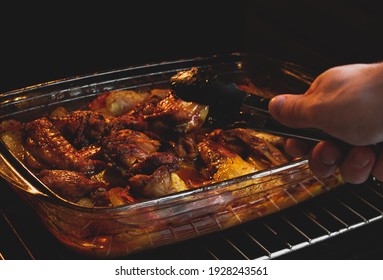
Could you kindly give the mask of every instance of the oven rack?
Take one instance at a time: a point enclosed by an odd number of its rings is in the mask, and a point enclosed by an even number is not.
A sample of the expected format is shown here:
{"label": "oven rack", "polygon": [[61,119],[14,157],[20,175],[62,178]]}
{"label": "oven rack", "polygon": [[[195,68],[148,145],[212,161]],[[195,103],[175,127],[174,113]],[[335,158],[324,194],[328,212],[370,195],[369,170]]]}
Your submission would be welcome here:
{"label": "oven rack", "polygon": [[[361,227],[374,224],[383,217],[383,187],[371,180],[363,185],[354,185],[346,184],[323,194],[267,216],[258,218],[235,227],[173,244],[163,246],[150,250],[128,255],[123,259],[237,259],[241,260],[262,259],[274,259],[288,257],[290,253],[299,252],[304,248],[319,244],[333,237],[339,236]],[[6,243],[0,241],[0,258],[7,259],[83,259],[87,257],[72,252],[60,243],[40,224],[36,217],[9,188],[0,188],[2,200],[0,215],[0,229]],[[15,203],[20,206],[15,208]]]}
{"label": "oven rack", "polygon": [[198,238],[190,242],[184,242],[156,250],[148,254],[144,253],[134,254],[128,258],[142,258],[153,257],[162,258],[164,254],[172,258],[197,259],[241,259],[245,260],[258,259],[274,259],[282,257],[288,254],[337,236],[380,220],[383,216],[383,188],[371,181],[362,185],[354,185],[346,184],[327,193],[267,216],[240,225],[236,227]]}

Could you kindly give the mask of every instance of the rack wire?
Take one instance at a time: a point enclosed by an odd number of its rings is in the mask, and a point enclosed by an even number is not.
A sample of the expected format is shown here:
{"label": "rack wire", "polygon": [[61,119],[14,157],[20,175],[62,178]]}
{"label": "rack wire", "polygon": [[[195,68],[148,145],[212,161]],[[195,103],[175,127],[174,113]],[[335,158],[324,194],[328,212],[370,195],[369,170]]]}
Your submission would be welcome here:
{"label": "rack wire", "polygon": [[[155,249],[129,255],[125,259],[272,259],[280,258],[290,253],[299,251],[304,248],[311,246],[382,219],[383,215],[383,188],[371,181],[362,185],[351,185],[347,184],[306,201],[264,217],[260,217],[254,220],[229,229],[220,231],[170,245],[161,246]],[[0,227],[2,234],[7,240],[7,246],[0,242],[0,259],[14,258],[29,259],[81,259],[86,257],[74,253],[70,251],[57,241],[42,227],[26,206],[21,206],[15,209],[14,204],[22,205],[11,192],[4,194],[8,198],[0,213]],[[181,233],[180,229],[169,228],[169,234],[176,235]],[[191,224],[198,233],[198,221],[192,221]],[[219,228],[219,223],[215,216],[211,216],[211,220]],[[235,215],[235,207],[230,214]],[[19,219],[21,214],[24,219]],[[304,182],[300,185],[304,188]],[[5,188],[1,188],[3,193]]]}

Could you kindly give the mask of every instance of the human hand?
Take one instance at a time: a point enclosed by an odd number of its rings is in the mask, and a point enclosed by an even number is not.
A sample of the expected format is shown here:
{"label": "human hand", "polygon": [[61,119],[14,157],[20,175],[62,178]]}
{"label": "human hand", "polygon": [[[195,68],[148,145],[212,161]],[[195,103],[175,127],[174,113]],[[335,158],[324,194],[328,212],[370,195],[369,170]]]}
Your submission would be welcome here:
{"label": "human hand", "polygon": [[379,180],[383,180],[383,159],[381,155],[377,158],[372,145],[383,142],[383,125],[381,125],[383,118],[383,64],[356,64],[341,66],[329,69],[318,76],[304,95],[282,94],[272,99],[269,106],[269,110],[273,117],[285,125],[297,128],[304,128],[308,127],[317,128],[351,145],[348,149],[338,143],[329,141],[323,141],[311,147],[295,139],[286,139],[285,144],[285,150],[293,156],[302,156],[309,152],[309,162],[311,170],[318,176],[326,177],[332,174],[338,167],[345,181],[356,184],[364,182],[371,173]]}

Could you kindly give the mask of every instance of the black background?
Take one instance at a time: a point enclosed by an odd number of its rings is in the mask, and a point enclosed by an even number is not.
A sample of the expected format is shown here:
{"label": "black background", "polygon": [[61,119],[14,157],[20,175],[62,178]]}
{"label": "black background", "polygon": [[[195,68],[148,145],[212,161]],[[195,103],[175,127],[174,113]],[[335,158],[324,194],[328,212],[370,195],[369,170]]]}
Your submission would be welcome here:
{"label": "black background", "polygon": [[[323,70],[334,65],[353,63],[365,63],[383,60],[383,38],[381,30],[383,26],[383,10],[378,2],[353,0],[332,1],[328,0],[316,1],[251,0],[223,1],[205,1],[196,0],[187,2],[179,1],[126,1],[120,6],[116,4],[92,3],[87,6],[70,5],[65,2],[55,2],[39,8],[35,2],[32,6],[25,4],[1,10],[0,74],[0,93],[48,81],[141,64],[184,58],[242,51],[265,54],[298,63],[313,69]],[[380,237],[382,223],[359,230],[340,239],[309,248],[289,257],[298,258],[329,257],[329,249],[333,258],[382,258],[383,254],[374,244],[381,244]],[[355,245],[355,240],[362,241]]]}
{"label": "black background", "polygon": [[267,0],[207,1],[195,0],[190,2],[168,1],[129,1],[120,5],[103,3],[87,5],[72,5],[58,4],[40,7],[35,4],[31,6],[25,4],[8,9],[2,9],[1,26],[0,62],[2,70],[0,78],[0,92],[4,92],[33,84],[90,73],[135,65],[161,61],[239,51],[263,53],[306,65],[312,68],[322,69],[338,64],[379,61],[383,59],[383,39],[381,34],[383,9],[377,2],[356,0],[348,1],[337,1]]}

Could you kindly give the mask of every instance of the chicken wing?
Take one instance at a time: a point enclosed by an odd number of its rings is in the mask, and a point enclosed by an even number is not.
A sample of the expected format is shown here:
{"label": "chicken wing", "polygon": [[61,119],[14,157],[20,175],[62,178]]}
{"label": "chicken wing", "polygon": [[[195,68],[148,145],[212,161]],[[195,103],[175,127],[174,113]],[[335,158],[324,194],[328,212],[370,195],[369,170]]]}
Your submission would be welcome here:
{"label": "chicken wing", "polygon": [[52,169],[60,169],[76,171],[84,173],[91,173],[103,169],[106,165],[103,161],[91,159],[78,152],[62,135],[47,118],[40,118],[26,124],[25,129],[27,135],[25,146],[32,156],[41,161]]}
{"label": "chicken wing", "polygon": [[205,105],[201,105],[197,103],[193,102],[186,102],[181,99],[170,93],[167,97],[158,102],[152,113],[145,115],[145,118],[153,123],[154,123],[154,130],[163,130],[167,131],[174,129],[180,133],[187,133],[193,130],[198,129],[203,125],[206,119],[208,112],[209,106]]}
{"label": "chicken wing", "polygon": [[62,197],[69,200],[69,201],[76,202],[82,198],[89,192],[96,189],[100,188],[107,189],[107,184],[89,179],[81,173],[73,171],[65,170],[42,170],[38,175],[41,181],[54,191],[56,193]]}
{"label": "chicken wing", "polygon": [[102,143],[102,151],[105,155],[107,157],[113,160],[117,164],[128,170],[135,164],[144,160],[151,154],[157,151],[161,144],[159,141],[151,138],[144,133],[128,129],[125,129],[116,131],[105,138]]}
{"label": "chicken wing", "polygon": [[71,144],[78,148],[82,148],[91,144],[93,144],[99,141],[106,135],[108,135],[116,123],[111,121],[111,119],[104,116],[102,113],[90,111],[85,111],[77,110],[79,111],[74,111],[64,116],[56,117],[54,116],[49,119],[54,125]]}
{"label": "chicken wing", "polygon": [[161,152],[156,152],[149,156],[147,159],[136,165],[131,170],[133,176],[128,180],[129,184],[132,188],[132,190],[146,197],[151,198],[162,197],[162,196],[188,189],[186,183],[175,173],[180,169],[179,162],[181,160],[171,153]]}
{"label": "chicken wing", "polygon": [[289,162],[286,158],[279,149],[278,149],[268,141],[263,138],[259,137],[258,133],[252,129],[240,128],[236,128],[224,132],[230,137],[236,138],[241,140],[242,144],[246,145],[252,152],[257,154],[265,159],[269,161],[269,166],[275,166],[283,164]]}

